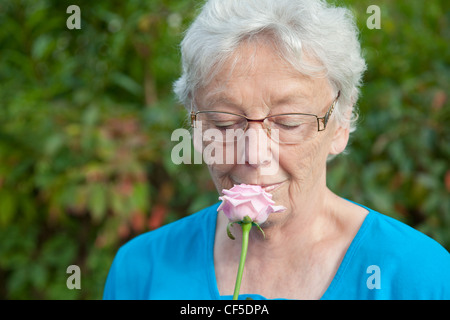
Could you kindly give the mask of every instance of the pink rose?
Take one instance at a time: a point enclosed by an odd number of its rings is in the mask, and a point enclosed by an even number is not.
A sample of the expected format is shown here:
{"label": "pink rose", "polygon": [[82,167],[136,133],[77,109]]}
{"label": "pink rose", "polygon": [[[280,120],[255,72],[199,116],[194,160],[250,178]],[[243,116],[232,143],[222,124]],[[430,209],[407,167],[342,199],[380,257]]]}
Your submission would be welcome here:
{"label": "pink rose", "polygon": [[222,190],[224,195],[218,198],[223,201],[218,208],[218,211],[222,210],[231,222],[239,221],[243,221],[247,215],[252,221],[258,224],[261,224],[267,220],[268,216],[272,213],[284,211],[286,208],[282,206],[274,206],[275,203],[272,199],[272,195],[264,191],[261,186],[241,184],[239,184],[228,190],[226,189]]}

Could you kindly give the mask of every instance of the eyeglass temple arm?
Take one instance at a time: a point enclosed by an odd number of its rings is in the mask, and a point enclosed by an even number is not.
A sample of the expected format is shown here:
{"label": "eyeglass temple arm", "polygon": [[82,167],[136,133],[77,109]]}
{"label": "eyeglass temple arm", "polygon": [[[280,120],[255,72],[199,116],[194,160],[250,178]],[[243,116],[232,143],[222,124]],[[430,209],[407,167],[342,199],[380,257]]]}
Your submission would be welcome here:
{"label": "eyeglass temple arm", "polygon": [[[338,91],[338,93],[333,103],[330,107],[330,108],[324,116],[320,118],[317,118],[318,122],[318,131],[322,131],[325,130],[327,124],[330,117],[333,112],[338,99],[340,96],[340,91]],[[320,128],[320,122],[324,123],[322,128]]]}
{"label": "eyeglass temple arm", "polygon": [[194,128],[195,128],[196,114],[196,112],[195,114],[192,110],[190,115],[191,121],[191,127]]}
{"label": "eyeglass temple arm", "polygon": [[195,112],[194,111],[194,105],[192,99],[191,101],[191,110],[190,114],[191,122],[191,127],[194,128],[195,128],[195,122],[197,117],[197,113]]}

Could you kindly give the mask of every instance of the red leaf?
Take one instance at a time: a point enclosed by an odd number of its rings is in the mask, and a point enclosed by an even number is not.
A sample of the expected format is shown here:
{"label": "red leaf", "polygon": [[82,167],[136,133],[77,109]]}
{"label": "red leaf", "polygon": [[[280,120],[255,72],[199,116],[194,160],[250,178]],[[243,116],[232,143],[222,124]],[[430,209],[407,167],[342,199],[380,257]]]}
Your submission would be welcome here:
{"label": "red leaf", "polygon": [[450,171],[449,169],[446,173],[445,178],[445,185],[448,192],[450,192]]}
{"label": "red leaf", "polygon": [[158,204],[153,207],[153,208],[150,216],[148,220],[148,227],[151,229],[155,229],[161,226],[164,221],[165,218],[167,213],[167,209],[165,205]]}

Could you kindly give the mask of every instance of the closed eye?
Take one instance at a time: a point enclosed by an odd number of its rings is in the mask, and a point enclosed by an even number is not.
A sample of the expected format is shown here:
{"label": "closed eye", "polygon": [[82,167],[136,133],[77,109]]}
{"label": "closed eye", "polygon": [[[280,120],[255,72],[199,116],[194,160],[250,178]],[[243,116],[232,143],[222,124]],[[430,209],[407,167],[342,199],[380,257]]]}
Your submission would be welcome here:
{"label": "closed eye", "polygon": [[281,129],[293,129],[297,128],[303,124],[305,122],[300,119],[294,119],[287,117],[284,118],[280,118],[274,119],[271,121],[272,126],[278,127]]}
{"label": "closed eye", "polygon": [[300,124],[289,124],[277,123],[274,125],[280,129],[289,130],[297,129],[302,125]]}
{"label": "closed eye", "polygon": [[235,121],[227,121],[221,122],[215,121],[214,124],[217,127],[221,127],[219,128],[226,127],[230,127],[235,125],[239,122]]}

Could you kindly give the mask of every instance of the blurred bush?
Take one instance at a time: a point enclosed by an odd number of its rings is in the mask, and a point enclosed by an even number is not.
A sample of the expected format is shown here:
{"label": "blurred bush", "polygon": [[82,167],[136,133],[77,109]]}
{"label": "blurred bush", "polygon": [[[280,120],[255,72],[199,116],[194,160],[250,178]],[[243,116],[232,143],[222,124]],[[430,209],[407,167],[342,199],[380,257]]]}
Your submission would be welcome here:
{"label": "blurred bush", "polygon": [[[186,112],[175,101],[170,89],[180,72],[178,45],[200,2],[191,0],[93,2],[89,1],[12,0],[0,2],[0,261],[0,299],[99,299],[111,263],[118,246],[136,235],[180,218],[217,201],[217,193],[203,165],[174,165],[169,156],[175,143],[170,141],[172,130],[185,126]],[[384,1],[378,3],[381,9],[381,30],[369,30],[366,26],[368,1],[345,1],[351,4],[361,31],[361,40],[369,66],[359,106],[361,117],[347,154],[330,161],[329,187],[340,195],[402,220],[428,234],[450,249],[450,184],[449,103],[449,5],[445,0],[432,2]],[[81,9],[81,30],[66,29],[67,7],[76,3]],[[68,290],[66,269],[71,263],[81,267],[81,290]]]}

